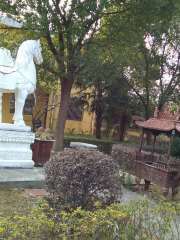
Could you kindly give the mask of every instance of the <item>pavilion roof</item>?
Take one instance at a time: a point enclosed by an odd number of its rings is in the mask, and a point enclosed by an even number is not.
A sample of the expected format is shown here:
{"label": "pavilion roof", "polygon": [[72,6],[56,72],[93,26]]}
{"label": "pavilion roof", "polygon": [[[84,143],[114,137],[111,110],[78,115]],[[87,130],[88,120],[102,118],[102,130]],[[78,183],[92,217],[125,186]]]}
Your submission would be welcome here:
{"label": "pavilion roof", "polygon": [[149,120],[141,122],[139,119],[135,121],[136,125],[142,128],[144,128],[152,130],[156,130],[164,132],[168,132],[174,130],[180,132],[180,121],[178,121],[179,117],[179,110],[177,109],[174,113],[174,115],[168,112],[169,108],[164,111],[159,113],[158,109],[156,107],[154,114],[154,118],[150,118]]}
{"label": "pavilion roof", "polygon": [[180,122],[170,121],[172,120],[161,119],[151,118],[148,120],[143,122],[139,121],[137,121],[135,122],[137,126],[138,126],[142,128],[146,128],[156,130],[163,131],[167,131],[178,130],[176,131],[180,132]]}

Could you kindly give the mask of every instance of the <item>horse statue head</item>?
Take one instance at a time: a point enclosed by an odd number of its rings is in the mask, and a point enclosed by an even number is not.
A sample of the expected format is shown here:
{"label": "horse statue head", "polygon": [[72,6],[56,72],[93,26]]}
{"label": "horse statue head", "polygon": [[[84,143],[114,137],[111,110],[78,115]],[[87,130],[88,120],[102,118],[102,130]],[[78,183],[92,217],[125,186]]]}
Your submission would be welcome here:
{"label": "horse statue head", "polygon": [[40,40],[28,40],[24,42],[20,45],[20,46],[18,51],[16,61],[18,65],[21,69],[27,70],[31,61],[34,60],[37,64],[41,64],[43,61],[43,59],[41,53],[42,50]]}

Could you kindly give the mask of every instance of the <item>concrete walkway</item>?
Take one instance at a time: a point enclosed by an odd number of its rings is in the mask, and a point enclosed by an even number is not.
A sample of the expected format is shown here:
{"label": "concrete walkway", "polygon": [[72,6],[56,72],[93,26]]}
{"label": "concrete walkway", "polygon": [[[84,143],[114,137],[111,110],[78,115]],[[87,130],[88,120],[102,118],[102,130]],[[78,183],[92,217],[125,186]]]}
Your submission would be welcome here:
{"label": "concrete walkway", "polygon": [[24,169],[18,168],[20,169],[6,168],[0,168],[0,188],[44,188],[44,182],[45,176],[43,167],[35,167],[32,169]]}
{"label": "concrete walkway", "polygon": [[123,195],[121,199],[123,205],[124,204],[129,204],[130,202],[131,201],[136,199],[136,200],[140,199],[142,200],[146,200],[148,199],[138,194],[137,192],[133,192],[127,189],[124,189],[123,191]]}

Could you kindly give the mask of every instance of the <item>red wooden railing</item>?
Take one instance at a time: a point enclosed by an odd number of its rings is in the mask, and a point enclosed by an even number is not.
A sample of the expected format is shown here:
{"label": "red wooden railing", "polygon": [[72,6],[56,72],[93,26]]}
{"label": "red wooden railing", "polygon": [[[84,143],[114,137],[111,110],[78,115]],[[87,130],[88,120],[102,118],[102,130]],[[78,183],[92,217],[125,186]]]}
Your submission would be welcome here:
{"label": "red wooden railing", "polygon": [[159,169],[161,169],[165,170],[169,172],[178,172],[178,171],[180,167],[180,163],[173,163],[168,160],[166,162],[162,161],[161,160],[161,155],[157,156],[146,154],[142,153],[144,152],[139,152],[139,150],[135,150],[134,155],[134,160],[140,162],[141,162],[147,165],[150,165]]}

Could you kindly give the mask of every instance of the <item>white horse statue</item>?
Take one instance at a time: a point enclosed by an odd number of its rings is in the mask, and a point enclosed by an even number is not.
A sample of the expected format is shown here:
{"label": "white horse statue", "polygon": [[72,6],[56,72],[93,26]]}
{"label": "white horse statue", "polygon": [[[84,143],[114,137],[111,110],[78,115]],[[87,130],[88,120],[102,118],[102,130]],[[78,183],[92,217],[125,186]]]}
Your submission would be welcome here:
{"label": "white horse statue", "polygon": [[41,48],[40,40],[27,40],[21,44],[18,51],[16,60],[13,60],[9,50],[0,47],[0,124],[2,121],[2,93],[15,93],[15,113],[13,118],[15,126],[16,125],[22,126],[25,125],[23,118],[23,109],[27,95],[35,92],[36,86],[36,70],[34,60],[37,64],[41,64],[43,60],[41,53],[42,49]]}

